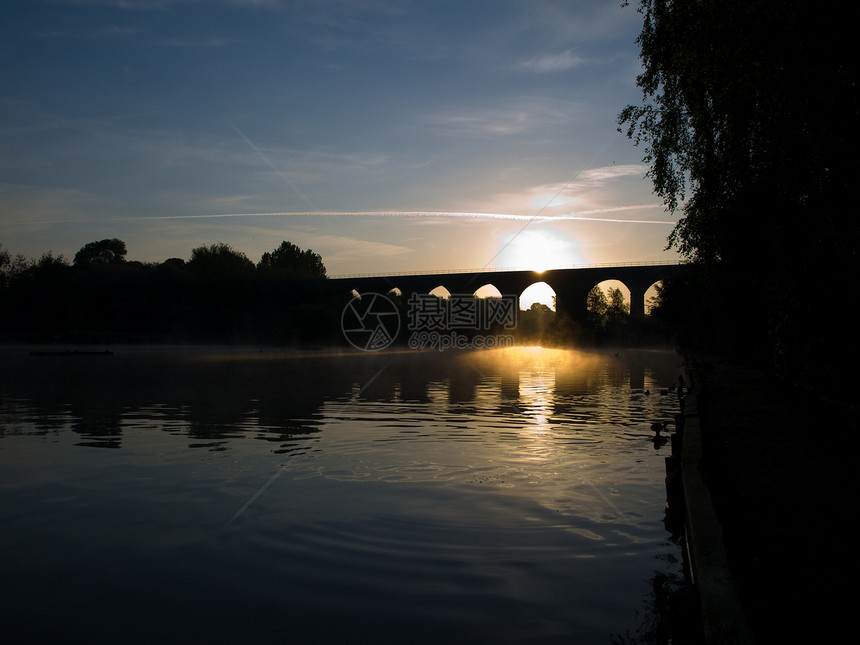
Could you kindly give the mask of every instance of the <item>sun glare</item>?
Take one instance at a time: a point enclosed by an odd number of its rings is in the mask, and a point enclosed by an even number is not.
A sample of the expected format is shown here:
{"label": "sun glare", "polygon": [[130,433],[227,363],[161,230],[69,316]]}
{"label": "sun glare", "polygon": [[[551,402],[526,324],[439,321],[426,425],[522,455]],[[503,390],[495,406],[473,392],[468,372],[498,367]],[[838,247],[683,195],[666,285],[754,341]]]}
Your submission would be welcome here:
{"label": "sun glare", "polygon": [[540,272],[554,268],[559,268],[581,263],[581,258],[578,248],[578,244],[559,231],[546,229],[537,229],[533,230],[522,230],[502,240],[504,246],[497,259],[496,264],[497,268],[505,268],[529,270]]}

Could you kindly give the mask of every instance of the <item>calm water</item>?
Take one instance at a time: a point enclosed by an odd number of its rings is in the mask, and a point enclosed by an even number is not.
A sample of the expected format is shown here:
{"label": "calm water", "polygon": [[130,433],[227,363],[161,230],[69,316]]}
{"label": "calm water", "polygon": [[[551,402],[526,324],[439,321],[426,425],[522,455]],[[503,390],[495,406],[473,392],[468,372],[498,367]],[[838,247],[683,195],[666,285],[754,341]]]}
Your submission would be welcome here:
{"label": "calm water", "polygon": [[264,351],[117,348],[113,356],[28,356],[26,351],[4,350],[0,400],[0,533],[2,634],[5,642],[85,635],[90,641],[299,642],[533,642],[608,643],[629,638],[647,618],[651,583],[658,572],[678,573],[680,554],[664,528],[666,446],[655,448],[650,423],[672,418],[679,405],[676,396],[660,393],[679,373],[677,356],[661,352],[606,354],[530,349],[456,353],[290,356]]}

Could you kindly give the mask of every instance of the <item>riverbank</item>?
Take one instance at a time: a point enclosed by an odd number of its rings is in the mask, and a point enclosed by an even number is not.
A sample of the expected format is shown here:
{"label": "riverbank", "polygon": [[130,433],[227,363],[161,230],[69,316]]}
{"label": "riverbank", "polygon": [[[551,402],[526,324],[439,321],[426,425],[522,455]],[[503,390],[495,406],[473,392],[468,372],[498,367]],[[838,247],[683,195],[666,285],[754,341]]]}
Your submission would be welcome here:
{"label": "riverbank", "polygon": [[854,620],[849,605],[854,589],[857,558],[853,542],[853,525],[860,516],[857,467],[856,405],[835,386],[832,400],[784,387],[752,369],[715,360],[712,367],[696,372],[703,385],[698,402],[704,455],[703,472],[723,534],[728,563],[754,643],[810,642],[836,642]]}

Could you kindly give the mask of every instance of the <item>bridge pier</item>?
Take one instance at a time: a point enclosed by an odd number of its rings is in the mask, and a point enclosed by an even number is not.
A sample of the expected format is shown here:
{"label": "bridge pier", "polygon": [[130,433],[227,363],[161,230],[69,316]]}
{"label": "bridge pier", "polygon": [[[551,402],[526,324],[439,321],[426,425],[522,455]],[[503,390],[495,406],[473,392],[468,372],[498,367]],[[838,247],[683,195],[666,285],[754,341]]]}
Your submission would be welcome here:
{"label": "bridge pier", "polygon": [[644,301],[645,293],[650,286],[650,284],[645,287],[627,285],[630,291],[630,317],[638,319],[644,319],[645,315],[645,305]]}
{"label": "bridge pier", "polygon": [[582,285],[572,285],[554,280],[555,284],[547,281],[556,293],[556,310],[557,314],[566,315],[570,320],[583,324],[587,321],[587,296],[591,286],[586,287]]}

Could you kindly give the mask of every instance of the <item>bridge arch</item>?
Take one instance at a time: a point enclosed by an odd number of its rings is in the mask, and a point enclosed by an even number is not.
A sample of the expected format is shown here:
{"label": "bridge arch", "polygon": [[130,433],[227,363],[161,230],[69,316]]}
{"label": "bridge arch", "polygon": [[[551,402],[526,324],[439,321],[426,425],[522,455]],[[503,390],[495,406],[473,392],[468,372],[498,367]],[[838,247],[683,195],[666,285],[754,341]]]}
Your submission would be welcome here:
{"label": "bridge arch", "polygon": [[479,298],[501,298],[503,294],[501,292],[492,282],[482,285],[474,291],[472,295]]}
{"label": "bridge arch", "polygon": [[645,315],[650,316],[654,299],[659,295],[658,288],[663,286],[663,280],[657,280],[646,289],[644,296],[644,307]]}
{"label": "bridge arch", "polygon": [[644,316],[650,315],[651,304],[651,300],[658,295],[657,286],[663,283],[662,278],[653,282],[643,291],[640,284],[637,293],[634,293],[623,280],[612,278],[608,278],[596,284],[595,286],[600,286],[606,294],[609,288],[620,288],[625,297],[625,302],[628,306],[631,315],[636,315],[637,309]]}
{"label": "bridge arch", "polygon": [[[608,301],[609,301],[610,290],[615,289],[619,290],[622,294],[624,298],[624,303],[628,309],[628,313],[630,313],[632,309],[632,294],[631,290],[623,281],[612,278],[608,278],[593,285],[589,292],[596,287],[602,290]],[[586,307],[589,305],[586,301]]]}
{"label": "bridge arch", "polygon": [[555,300],[557,296],[555,289],[546,282],[541,280],[533,283],[525,288],[519,295],[519,305],[521,309],[526,310],[534,303],[540,303],[545,305],[553,311],[557,310]]}

